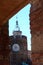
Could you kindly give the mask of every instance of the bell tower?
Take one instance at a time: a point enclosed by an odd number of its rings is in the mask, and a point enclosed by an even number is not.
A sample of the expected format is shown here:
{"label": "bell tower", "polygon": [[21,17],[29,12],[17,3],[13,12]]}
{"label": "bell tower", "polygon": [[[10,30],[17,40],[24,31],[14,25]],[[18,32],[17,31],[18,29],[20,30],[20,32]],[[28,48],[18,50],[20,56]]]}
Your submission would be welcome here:
{"label": "bell tower", "polygon": [[[27,58],[27,37],[23,35],[22,36],[22,31],[20,31],[20,26],[19,28],[18,19],[16,22],[16,27],[14,31],[13,30],[13,35],[9,37],[10,39],[10,51],[11,49],[10,56],[10,64],[13,65],[18,64],[21,60],[22,59],[26,60]],[[18,58],[19,58],[19,59],[18,60]]]}

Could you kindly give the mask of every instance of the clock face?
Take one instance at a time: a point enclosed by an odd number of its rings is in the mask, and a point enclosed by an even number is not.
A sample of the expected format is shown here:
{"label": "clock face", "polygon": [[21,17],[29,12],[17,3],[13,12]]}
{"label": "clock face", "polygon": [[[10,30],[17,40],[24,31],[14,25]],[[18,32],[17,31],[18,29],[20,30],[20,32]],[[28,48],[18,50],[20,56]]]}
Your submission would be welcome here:
{"label": "clock face", "polygon": [[14,44],[12,45],[12,49],[14,52],[18,52],[20,49],[20,48],[19,44]]}

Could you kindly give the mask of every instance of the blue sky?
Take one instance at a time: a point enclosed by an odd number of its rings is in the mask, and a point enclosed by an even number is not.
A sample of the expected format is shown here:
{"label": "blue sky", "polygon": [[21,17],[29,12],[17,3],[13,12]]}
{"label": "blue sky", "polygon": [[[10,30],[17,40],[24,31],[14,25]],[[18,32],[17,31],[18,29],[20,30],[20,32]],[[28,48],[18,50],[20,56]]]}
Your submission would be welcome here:
{"label": "blue sky", "polygon": [[[9,20],[9,36],[11,36],[12,35],[15,28],[16,22],[16,20],[18,20],[19,25],[21,32],[22,30],[22,35],[28,36],[27,37],[27,44],[28,42],[27,47],[28,45],[27,49],[30,50],[31,50],[31,40],[30,27],[30,20],[28,19],[30,19],[29,15],[30,13],[30,9],[31,5],[29,4],[27,5],[16,14],[11,18]],[[17,19],[16,18],[17,16]]]}

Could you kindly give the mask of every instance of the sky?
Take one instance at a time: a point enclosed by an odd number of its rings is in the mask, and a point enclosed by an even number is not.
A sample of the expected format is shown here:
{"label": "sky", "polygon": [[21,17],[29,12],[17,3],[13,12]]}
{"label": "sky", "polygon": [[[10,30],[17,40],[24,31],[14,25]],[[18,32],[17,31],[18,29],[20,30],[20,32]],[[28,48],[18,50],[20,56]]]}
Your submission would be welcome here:
{"label": "sky", "polygon": [[[23,8],[17,13],[12,17],[9,19],[9,36],[13,35],[13,31],[15,30],[16,24],[16,19],[17,21],[18,19],[18,23],[21,31],[22,31],[22,35],[28,36],[27,37],[27,49],[30,50],[31,50],[31,40],[30,27],[30,19],[29,15],[30,13],[30,9],[31,5],[29,4],[27,5]],[[17,16],[17,19],[16,18]]]}

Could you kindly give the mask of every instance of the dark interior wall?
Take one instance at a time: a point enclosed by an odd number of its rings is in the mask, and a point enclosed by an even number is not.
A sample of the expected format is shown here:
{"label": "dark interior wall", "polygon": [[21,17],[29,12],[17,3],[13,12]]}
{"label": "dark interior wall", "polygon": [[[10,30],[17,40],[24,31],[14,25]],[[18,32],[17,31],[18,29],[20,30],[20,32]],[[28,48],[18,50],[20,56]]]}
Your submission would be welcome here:
{"label": "dark interior wall", "polygon": [[0,31],[0,65],[4,65],[2,64],[6,65],[10,65],[8,64],[9,60],[9,46],[8,48],[9,42],[9,38],[8,33],[9,33],[8,29],[9,25],[8,27],[8,23],[9,22],[5,23],[2,27]]}

